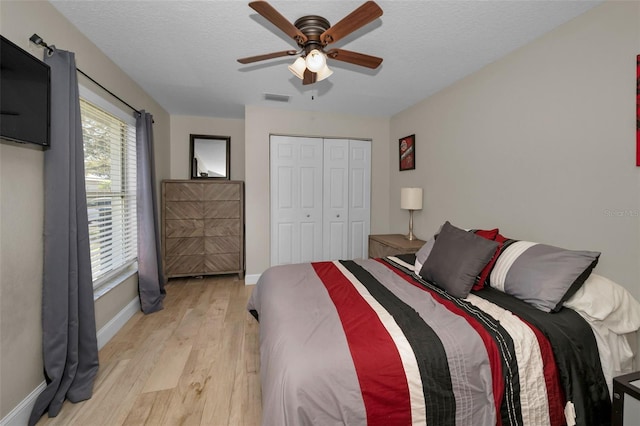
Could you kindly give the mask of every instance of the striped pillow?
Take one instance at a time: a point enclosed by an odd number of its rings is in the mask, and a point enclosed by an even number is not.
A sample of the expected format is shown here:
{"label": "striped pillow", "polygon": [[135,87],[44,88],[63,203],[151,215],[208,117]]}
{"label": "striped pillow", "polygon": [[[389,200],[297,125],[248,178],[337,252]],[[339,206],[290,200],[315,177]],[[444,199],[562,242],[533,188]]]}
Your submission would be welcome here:
{"label": "striped pillow", "polygon": [[501,242],[497,239],[499,235],[500,236],[498,228],[490,230],[472,230],[475,234],[487,239],[498,242],[498,247],[494,253],[491,259],[485,266],[482,270],[472,288],[472,290],[476,291],[480,290],[484,287],[492,267],[496,260],[502,247]]}
{"label": "striped pillow", "polygon": [[496,261],[490,276],[490,285],[495,288],[529,303],[541,310],[547,312],[557,312],[562,308],[563,302],[572,296],[582,285],[598,262],[601,252],[585,251],[574,251],[538,243],[526,241],[515,241],[503,249]]}
{"label": "striped pillow", "polygon": [[499,244],[493,256],[488,263],[481,272],[476,283],[474,285],[472,289],[475,290],[480,290],[489,284],[489,277],[492,270],[503,249],[514,241],[506,238],[498,233],[493,240]]}

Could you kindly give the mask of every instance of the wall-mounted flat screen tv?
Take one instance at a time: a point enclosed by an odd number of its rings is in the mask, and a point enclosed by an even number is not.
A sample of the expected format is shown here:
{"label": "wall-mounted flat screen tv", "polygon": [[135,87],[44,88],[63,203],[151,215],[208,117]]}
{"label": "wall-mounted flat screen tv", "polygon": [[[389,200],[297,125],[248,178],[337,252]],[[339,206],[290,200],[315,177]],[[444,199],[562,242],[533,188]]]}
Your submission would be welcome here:
{"label": "wall-mounted flat screen tv", "polygon": [[50,67],[46,64],[2,36],[0,36],[0,138],[23,143],[33,143],[46,148],[50,146]]}

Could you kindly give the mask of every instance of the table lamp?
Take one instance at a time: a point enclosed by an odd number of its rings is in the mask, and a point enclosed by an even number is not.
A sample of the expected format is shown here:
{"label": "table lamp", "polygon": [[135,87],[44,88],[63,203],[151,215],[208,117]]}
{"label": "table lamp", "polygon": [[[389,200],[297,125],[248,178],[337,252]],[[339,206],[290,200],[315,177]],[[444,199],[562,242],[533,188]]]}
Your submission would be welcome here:
{"label": "table lamp", "polygon": [[416,238],[413,232],[413,214],[414,210],[421,210],[422,208],[423,191],[422,188],[401,188],[401,209],[409,210],[410,214],[409,229],[409,234],[405,237],[409,240],[415,240]]}

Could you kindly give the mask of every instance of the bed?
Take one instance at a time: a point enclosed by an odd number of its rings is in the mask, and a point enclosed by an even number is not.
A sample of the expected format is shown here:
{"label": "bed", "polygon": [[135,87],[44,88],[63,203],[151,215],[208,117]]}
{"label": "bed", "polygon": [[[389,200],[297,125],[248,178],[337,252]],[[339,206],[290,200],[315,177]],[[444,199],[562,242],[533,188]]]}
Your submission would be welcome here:
{"label": "bed", "polygon": [[[248,302],[248,309],[259,321],[264,425],[397,425],[420,424],[443,425],[604,425],[610,423],[611,407],[608,379],[603,372],[599,347],[604,348],[611,336],[597,338],[584,314],[566,307],[547,311],[506,291],[476,282],[482,274],[477,270],[474,285],[464,297],[455,297],[445,284],[423,278],[424,267],[445,243],[431,242],[430,253],[419,262],[421,254],[373,259],[330,261],[271,267],[263,273]],[[492,280],[500,264],[497,260],[507,254],[509,244],[502,244],[487,258]],[[625,309],[640,310],[634,305]]]}

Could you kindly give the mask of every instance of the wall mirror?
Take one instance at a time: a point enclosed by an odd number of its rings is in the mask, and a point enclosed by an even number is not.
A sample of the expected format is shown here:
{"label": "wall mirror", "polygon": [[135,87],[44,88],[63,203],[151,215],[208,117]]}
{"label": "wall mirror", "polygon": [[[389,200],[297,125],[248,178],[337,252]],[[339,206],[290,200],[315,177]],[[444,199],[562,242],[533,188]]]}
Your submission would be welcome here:
{"label": "wall mirror", "polygon": [[230,137],[224,136],[200,135],[190,134],[190,157],[191,161],[190,172],[191,179],[230,179]]}

